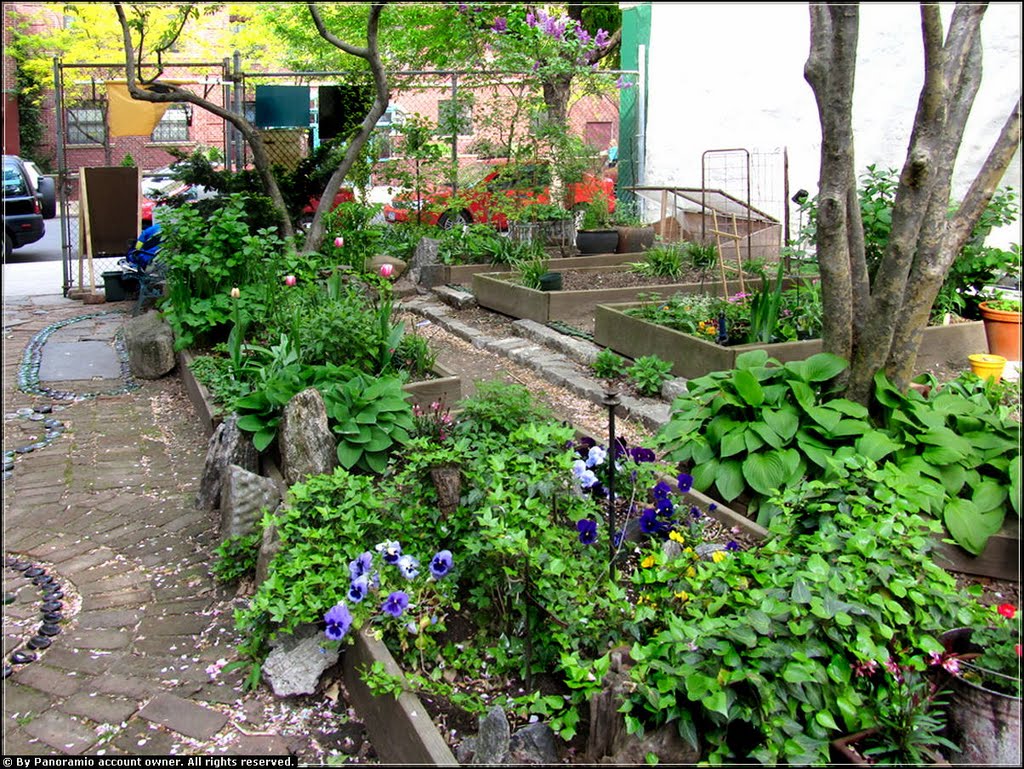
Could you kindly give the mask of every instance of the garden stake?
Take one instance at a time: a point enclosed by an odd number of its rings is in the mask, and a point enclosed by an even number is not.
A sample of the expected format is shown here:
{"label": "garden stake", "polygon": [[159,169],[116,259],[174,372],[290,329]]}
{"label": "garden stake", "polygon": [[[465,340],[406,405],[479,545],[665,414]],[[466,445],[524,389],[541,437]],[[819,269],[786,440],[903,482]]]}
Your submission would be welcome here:
{"label": "garden stake", "polygon": [[615,571],[614,562],[616,550],[615,538],[617,527],[615,508],[615,472],[616,450],[615,421],[615,408],[620,402],[619,395],[615,388],[607,389],[604,395],[603,404],[607,406],[609,411],[609,436],[608,440],[609,454],[609,472],[608,505],[609,537],[610,558],[609,563],[609,571],[611,579],[615,579]]}
{"label": "garden stake", "polygon": [[724,312],[719,312],[717,323],[717,343],[724,346],[728,340],[728,336],[726,324],[726,317]]}

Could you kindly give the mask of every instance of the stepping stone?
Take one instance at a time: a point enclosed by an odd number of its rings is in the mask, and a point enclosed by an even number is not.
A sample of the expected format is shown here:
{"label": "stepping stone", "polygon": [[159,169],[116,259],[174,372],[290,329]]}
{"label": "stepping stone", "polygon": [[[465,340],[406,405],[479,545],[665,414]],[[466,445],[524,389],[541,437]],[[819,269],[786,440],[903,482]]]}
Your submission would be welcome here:
{"label": "stepping stone", "polygon": [[55,601],[47,601],[43,603],[41,609],[45,612],[56,612],[62,610],[62,602],[54,600]]}
{"label": "stepping stone", "polygon": [[51,590],[44,589],[42,592],[45,599],[58,599],[63,597],[63,591],[57,586],[53,585]]}
{"label": "stepping stone", "polygon": [[11,662],[18,664],[26,664],[34,661],[37,659],[37,655],[32,652],[15,651],[10,658]]}
{"label": "stepping stone", "polygon": [[39,567],[35,566],[25,568],[25,576],[30,578],[34,578],[45,574],[45,570]]}
{"label": "stepping stone", "polygon": [[46,612],[42,614],[43,622],[52,623],[56,623],[60,622],[63,618],[62,612]]}
{"label": "stepping stone", "polygon": [[4,663],[3,669],[2,678],[7,679],[13,672],[13,667]]}
{"label": "stepping stone", "polygon": [[28,648],[36,650],[40,650],[48,648],[52,643],[51,639],[44,636],[34,636],[27,642]]}
{"label": "stepping stone", "polygon": [[48,405],[41,405],[35,407],[35,411],[40,414],[47,414],[53,412],[53,406],[46,404]]}
{"label": "stepping stone", "polygon": [[3,599],[3,604],[6,605],[12,604],[16,600],[16,596],[14,593],[6,592],[5,591]]}
{"label": "stepping stone", "polygon": [[40,626],[39,631],[40,634],[46,636],[55,636],[61,633],[62,629],[57,625],[45,623]]}

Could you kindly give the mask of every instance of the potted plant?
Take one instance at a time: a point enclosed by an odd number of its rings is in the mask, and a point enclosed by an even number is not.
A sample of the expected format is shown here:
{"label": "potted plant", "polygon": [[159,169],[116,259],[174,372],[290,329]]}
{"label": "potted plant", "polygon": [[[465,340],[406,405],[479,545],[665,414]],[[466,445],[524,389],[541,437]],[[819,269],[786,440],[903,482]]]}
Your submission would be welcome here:
{"label": "potted plant", "polygon": [[1021,761],[1020,720],[1021,688],[1021,630],[1016,607],[1008,602],[996,606],[980,608],[978,618],[971,627],[959,628],[946,632],[941,638],[945,651],[942,656],[943,667],[949,674],[949,735],[962,747],[962,762],[975,765],[994,764],[1019,765]]}
{"label": "potted plant", "polygon": [[653,246],[655,238],[655,233],[653,225],[645,223],[639,214],[635,202],[624,202],[620,201],[617,205],[612,220],[614,226],[618,233],[618,244],[615,253],[635,253],[647,250]]}
{"label": "potted plant", "polygon": [[995,355],[1001,355],[1009,361],[1021,361],[1021,300],[1000,297],[981,302],[979,306],[988,342],[989,352]]}
{"label": "potted plant", "polygon": [[581,254],[589,254],[612,253],[618,249],[619,233],[614,227],[607,196],[603,194],[595,194],[591,200],[584,209],[582,218],[576,237],[576,245]]}

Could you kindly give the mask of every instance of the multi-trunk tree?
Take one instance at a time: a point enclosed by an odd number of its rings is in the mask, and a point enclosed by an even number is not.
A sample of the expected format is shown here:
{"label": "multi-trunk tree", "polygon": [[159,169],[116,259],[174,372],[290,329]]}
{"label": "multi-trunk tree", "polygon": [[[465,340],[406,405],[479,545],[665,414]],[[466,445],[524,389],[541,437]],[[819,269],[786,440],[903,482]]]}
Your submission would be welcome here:
{"label": "multi-trunk tree", "polygon": [[847,397],[866,403],[871,399],[875,374],[881,370],[902,390],[913,379],[917,355],[933,303],[949,269],[989,203],[1020,142],[1020,99],[1010,106],[1008,116],[987,157],[963,199],[951,210],[952,175],[965,126],[982,77],[982,45],[980,27],[986,5],[957,3],[948,30],[944,30],[938,5],[921,4],[924,78],[908,148],[893,206],[891,235],[873,280],[869,276],[856,182],[852,108],[860,10],[856,4],[810,4],[811,48],[804,73],[816,97],[822,132],[822,144],[816,241],[824,308],[823,347],[851,361],[846,387]]}

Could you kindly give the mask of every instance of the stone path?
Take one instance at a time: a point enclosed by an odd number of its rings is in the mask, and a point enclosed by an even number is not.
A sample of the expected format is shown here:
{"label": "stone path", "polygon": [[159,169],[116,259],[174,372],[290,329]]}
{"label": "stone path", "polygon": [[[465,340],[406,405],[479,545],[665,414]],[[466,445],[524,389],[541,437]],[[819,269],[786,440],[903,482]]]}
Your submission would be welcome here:
{"label": "stone path", "polygon": [[[54,327],[90,313],[89,307],[54,296],[4,306],[4,420],[5,479],[3,484],[4,618],[3,742],[5,754],[296,754],[314,764],[324,755],[314,736],[333,733],[349,715],[333,712],[329,701],[297,701],[282,707],[263,692],[244,694],[240,686],[245,670],[224,674],[216,662],[234,659],[233,593],[215,584],[210,573],[217,532],[216,514],[197,513],[193,503],[208,440],[176,376],[127,388],[114,362],[113,337],[123,316],[108,315]],[[44,352],[36,395],[17,389],[27,347],[49,328],[55,346]],[[34,567],[53,579],[46,594],[28,573]],[[51,382],[54,371],[68,372],[75,380]],[[90,395],[82,401],[61,397],[72,393]],[[63,368],[49,352],[69,357]]]}

